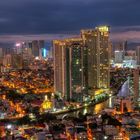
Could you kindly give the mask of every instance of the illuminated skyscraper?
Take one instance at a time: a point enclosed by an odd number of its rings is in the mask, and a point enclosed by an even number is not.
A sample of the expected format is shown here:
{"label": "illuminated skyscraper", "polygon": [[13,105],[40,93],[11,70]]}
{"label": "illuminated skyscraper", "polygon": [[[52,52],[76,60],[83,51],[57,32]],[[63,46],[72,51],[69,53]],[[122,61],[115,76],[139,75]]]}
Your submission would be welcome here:
{"label": "illuminated skyscraper", "polygon": [[89,92],[98,89],[105,89],[109,88],[110,80],[110,59],[109,38],[109,28],[106,26],[101,26],[103,27],[98,27],[94,29],[88,30],[82,30],[81,33],[81,38],[74,38],[62,40],[55,40],[53,43],[54,68],[54,83],[55,91],[58,92],[62,93],[62,97],[64,97],[67,99],[75,99],[76,97],[76,100],[82,101],[83,94],[88,94],[88,90],[89,88]]}
{"label": "illuminated skyscraper", "polygon": [[109,38],[109,27],[105,26],[100,26],[102,27],[96,27],[95,29],[87,30],[82,30],[81,32],[82,38],[84,42],[84,43],[88,50],[87,53],[87,62],[88,68],[87,66],[88,72],[88,87],[92,89],[109,88],[110,74],[109,70],[110,68],[110,63]]}
{"label": "illuminated skyscraper", "polygon": [[32,51],[32,55],[35,57],[39,57],[40,53],[40,49],[44,48],[44,40],[34,40],[28,43],[29,47]]}
{"label": "illuminated skyscraper", "polygon": [[39,56],[42,60],[43,59],[47,58],[47,52],[46,48],[41,48],[39,51]]}
{"label": "illuminated skyscraper", "polygon": [[82,96],[82,94],[84,90],[86,85],[85,80],[84,63],[83,58],[84,60],[83,53],[84,49],[83,42],[81,38],[74,38],[70,39],[60,40],[56,40],[53,42],[53,46],[54,64],[54,78],[55,84],[54,82],[55,87],[55,91],[58,92],[62,93],[61,96],[68,100],[71,99],[82,101],[83,94]]}

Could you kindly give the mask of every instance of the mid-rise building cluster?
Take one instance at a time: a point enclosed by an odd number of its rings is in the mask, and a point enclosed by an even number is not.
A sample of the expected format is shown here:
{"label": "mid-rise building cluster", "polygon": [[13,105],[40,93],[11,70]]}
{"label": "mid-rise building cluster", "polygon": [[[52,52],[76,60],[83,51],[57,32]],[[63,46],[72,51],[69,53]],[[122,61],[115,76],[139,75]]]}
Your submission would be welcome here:
{"label": "mid-rise building cluster", "polygon": [[127,68],[137,68],[140,64],[140,46],[135,47],[131,49],[128,49],[128,44],[126,40],[125,42],[119,43],[115,43],[117,44],[113,45],[112,50],[112,62],[111,60],[112,67]]}
{"label": "mid-rise building cluster", "polygon": [[33,61],[37,59],[37,60],[39,59],[41,60],[46,59],[49,54],[48,53],[46,48],[45,47],[45,41],[43,40],[34,40],[32,41],[28,41],[17,43],[16,43],[14,47],[12,47],[0,48],[0,68],[1,72],[5,72],[10,70],[13,69],[28,69]]}

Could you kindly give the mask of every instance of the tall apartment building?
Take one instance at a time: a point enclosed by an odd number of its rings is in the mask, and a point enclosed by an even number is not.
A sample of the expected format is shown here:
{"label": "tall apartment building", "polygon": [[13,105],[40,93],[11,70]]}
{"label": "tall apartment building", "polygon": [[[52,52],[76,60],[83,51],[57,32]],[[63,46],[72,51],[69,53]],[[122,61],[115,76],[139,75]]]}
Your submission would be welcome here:
{"label": "tall apartment building", "polygon": [[[56,40],[53,42],[54,60],[54,75],[55,87],[55,91],[62,93],[62,97],[65,97],[67,100],[76,98],[81,101],[82,95],[80,97],[80,93],[84,90],[85,86],[85,79],[86,81],[84,70],[84,64],[83,57],[84,49],[83,42],[81,38],[73,38],[71,39],[60,40]],[[77,95],[78,93],[78,97]]]}
{"label": "tall apartment building", "polygon": [[98,89],[104,89],[109,88],[110,73],[109,72],[110,67],[109,40],[109,28],[106,26],[101,26],[103,27],[98,27],[94,29],[88,30],[82,30],[81,33],[81,38],[74,38],[62,40],[54,40],[53,43],[54,68],[54,83],[55,91],[58,92],[62,93],[62,97],[64,97],[69,100],[70,99],[76,98],[80,101],[82,101],[83,94],[89,89],[95,90]]}
{"label": "tall apartment building", "polygon": [[87,46],[88,50],[87,58],[88,66],[88,84],[89,88],[97,89],[98,88],[109,88],[110,72],[109,74],[110,65],[110,61],[109,38],[109,29],[107,26],[103,26],[101,27],[96,27],[95,29],[87,30],[82,30],[81,32],[82,38],[84,42],[85,46]]}

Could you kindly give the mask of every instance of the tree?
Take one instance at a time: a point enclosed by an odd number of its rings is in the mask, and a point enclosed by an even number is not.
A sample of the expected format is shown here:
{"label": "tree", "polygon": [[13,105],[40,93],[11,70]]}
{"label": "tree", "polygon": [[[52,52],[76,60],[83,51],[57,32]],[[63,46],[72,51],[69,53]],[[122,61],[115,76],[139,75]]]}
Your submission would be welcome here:
{"label": "tree", "polygon": [[22,98],[23,96],[16,92],[12,90],[8,90],[10,91],[6,94],[6,96],[8,99],[13,101],[22,100]]}

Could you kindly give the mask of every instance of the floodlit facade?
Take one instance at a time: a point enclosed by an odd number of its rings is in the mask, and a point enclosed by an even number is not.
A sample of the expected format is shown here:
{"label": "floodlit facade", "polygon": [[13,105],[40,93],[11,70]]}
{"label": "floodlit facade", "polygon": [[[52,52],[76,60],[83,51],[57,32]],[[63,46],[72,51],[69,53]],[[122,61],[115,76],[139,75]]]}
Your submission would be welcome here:
{"label": "floodlit facade", "polygon": [[109,47],[109,27],[105,26],[100,26],[102,27],[96,27],[95,29],[87,30],[82,30],[81,33],[85,46],[87,46],[88,52],[87,50],[88,55],[87,53],[88,71],[88,84],[89,88],[97,89],[100,88],[109,88],[109,82],[110,76],[109,72],[110,66],[110,55],[112,55],[108,52],[110,52]]}
{"label": "floodlit facade", "polygon": [[66,98],[67,100],[72,99],[80,101],[82,101],[84,95],[88,94],[88,91],[94,91],[98,89],[107,89],[109,88],[110,78],[110,59],[109,38],[109,27],[105,26],[100,26],[102,27],[97,27],[94,29],[86,30],[82,30],[81,33],[81,38],[74,38],[62,40],[54,40],[53,43],[54,68],[54,84],[55,92],[60,92],[62,96]]}
{"label": "floodlit facade", "polygon": [[71,38],[73,39],[57,40],[53,41],[54,63],[54,85],[55,91],[61,93],[61,96],[65,98],[67,100],[71,99],[76,100],[82,101],[82,94],[86,84],[85,80],[84,65],[83,57],[84,49],[83,42],[81,38]]}

